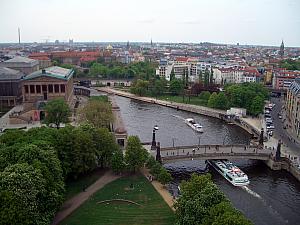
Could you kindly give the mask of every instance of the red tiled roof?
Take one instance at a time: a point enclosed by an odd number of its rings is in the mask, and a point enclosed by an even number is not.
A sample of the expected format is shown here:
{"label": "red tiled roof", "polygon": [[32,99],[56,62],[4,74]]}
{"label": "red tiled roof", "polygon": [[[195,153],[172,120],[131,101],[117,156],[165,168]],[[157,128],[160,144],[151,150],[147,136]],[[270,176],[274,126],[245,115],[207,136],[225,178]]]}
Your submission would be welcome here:
{"label": "red tiled roof", "polygon": [[47,56],[29,56],[29,58],[37,60],[49,60],[51,59]]}
{"label": "red tiled roof", "polygon": [[187,62],[189,58],[187,57],[177,57],[176,60],[177,61],[183,62]]}
{"label": "red tiled roof", "polygon": [[96,61],[97,59],[97,57],[83,57],[79,59],[81,60],[79,61],[83,62]]}

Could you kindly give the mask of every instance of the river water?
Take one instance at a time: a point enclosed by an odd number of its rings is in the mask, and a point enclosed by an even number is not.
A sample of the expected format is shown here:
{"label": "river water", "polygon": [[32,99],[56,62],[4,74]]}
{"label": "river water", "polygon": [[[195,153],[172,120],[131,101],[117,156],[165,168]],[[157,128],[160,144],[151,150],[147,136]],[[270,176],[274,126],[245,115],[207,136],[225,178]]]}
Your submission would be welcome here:
{"label": "river water", "polygon": [[[246,132],[238,127],[226,124],[220,120],[156,105],[145,103],[116,96],[116,101],[120,108],[123,120],[129,135],[138,135],[142,142],[150,142],[152,138],[152,130],[155,125],[159,125],[159,129],[156,134],[156,140],[160,142],[162,147],[182,145],[209,144],[244,144],[249,143],[250,135]],[[272,171],[261,162],[253,160],[237,160],[233,162],[245,172],[249,177],[250,183],[246,188],[234,187],[220,175],[212,169],[210,169],[213,180],[231,201],[234,206],[244,213],[244,215],[257,225],[285,225],[283,224],[295,225],[300,224],[300,183],[288,173],[284,171]],[[171,186],[170,191],[176,194],[178,185],[182,179],[187,179],[192,172],[202,173],[205,168],[205,161],[195,161],[179,162],[166,165],[166,168],[171,171],[175,179]],[[184,119],[192,117],[203,126],[204,130],[203,134],[196,133],[184,123]]]}

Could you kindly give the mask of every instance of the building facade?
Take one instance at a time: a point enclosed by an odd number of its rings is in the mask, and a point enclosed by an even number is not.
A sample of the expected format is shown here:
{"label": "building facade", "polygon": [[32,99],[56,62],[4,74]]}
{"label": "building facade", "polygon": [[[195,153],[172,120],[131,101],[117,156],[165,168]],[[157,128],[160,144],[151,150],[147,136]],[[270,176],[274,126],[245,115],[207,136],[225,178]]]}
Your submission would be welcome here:
{"label": "building facade", "polygon": [[0,67],[5,67],[16,70],[20,71],[26,75],[27,75],[36,71],[39,70],[39,62],[36,60],[24,57],[18,56],[8,60],[1,63],[0,62]]}
{"label": "building facade", "polygon": [[14,106],[22,101],[21,82],[21,80],[24,75],[22,72],[8,68],[4,67],[0,67],[0,104],[6,106]]}
{"label": "building facade", "polygon": [[290,86],[287,91],[286,106],[285,104],[287,118],[291,126],[292,127],[290,127],[297,136],[299,139],[300,135],[300,78],[296,78]]}
{"label": "building facade", "polygon": [[10,123],[13,124],[28,123],[32,121],[39,121],[44,119],[45,115],[44,107],[47,101],[58,98],[62,98],[71,106],[73,99],[74,94],[73,91],[73,70],[55,66],[40,70],[23,77],[22,82],[22,90],[23,106],[23,110],[17,113],[17,115],[10,115]]}

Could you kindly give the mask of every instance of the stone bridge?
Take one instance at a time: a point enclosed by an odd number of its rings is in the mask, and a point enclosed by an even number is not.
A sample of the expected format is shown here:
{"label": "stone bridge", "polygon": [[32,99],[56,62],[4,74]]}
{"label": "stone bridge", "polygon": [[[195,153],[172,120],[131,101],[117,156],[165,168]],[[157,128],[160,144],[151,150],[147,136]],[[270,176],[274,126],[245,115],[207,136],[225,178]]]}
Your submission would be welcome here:
{"label": "stone bridge", "polygon": [[258,145],[205,145],[183,146],[160,148],[159,143],[156,149],[151,151],[158,161],[161,161],[163,164],[180,161],[195,160],[199,159],[203,160],[210,159],[244,159],[263,160],[267,160],[275,155],[275,151],[262,148]]}

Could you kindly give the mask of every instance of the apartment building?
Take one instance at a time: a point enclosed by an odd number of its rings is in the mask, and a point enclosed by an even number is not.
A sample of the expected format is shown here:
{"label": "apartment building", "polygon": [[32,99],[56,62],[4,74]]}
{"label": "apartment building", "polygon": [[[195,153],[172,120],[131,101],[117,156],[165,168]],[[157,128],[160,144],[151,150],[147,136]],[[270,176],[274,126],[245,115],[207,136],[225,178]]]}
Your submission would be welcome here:
{"label": "apartment building", "polygon": [[286,106],[286,112],[287,118],[291,126],[292,131],[296,134],[299,139],[300,135],[300,78],[296,78],[287,90]]}

